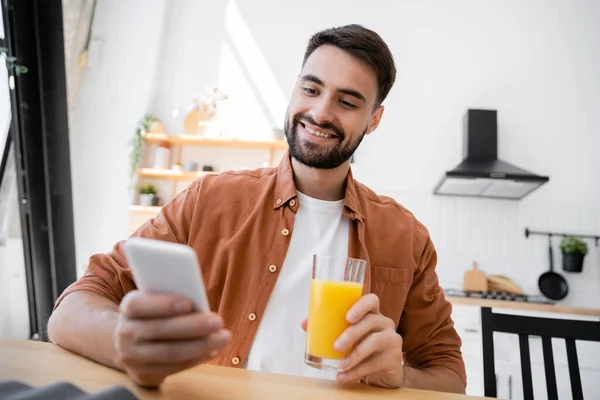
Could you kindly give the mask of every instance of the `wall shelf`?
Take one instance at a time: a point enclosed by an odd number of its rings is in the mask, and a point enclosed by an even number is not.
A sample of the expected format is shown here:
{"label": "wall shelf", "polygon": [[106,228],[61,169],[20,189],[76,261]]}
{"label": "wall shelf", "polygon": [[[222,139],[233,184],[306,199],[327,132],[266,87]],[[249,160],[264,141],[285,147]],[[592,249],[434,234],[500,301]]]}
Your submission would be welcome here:
{"label": "wall shelf", "polygon": [[197,179],[203,176],[210,175],[218,174],[220,172],[214,171],[187,171],[167,170],[147,168],[140,168],[136,171],[140,177],[151,178],[167,179],[172,180],[187,180],[192,181]]}
{"label": "wall shelf", "polygon": [[[144,157],[143,155],[140,164],[143,165],[148,158],[150,144],[157,145],[164,142],[168,143],[173,147],[172,162],[182,166],[182,152],[185,147],[213,147],[235,149],[266,150],[269,154],[267,164],[273,166],[276,162],[276,151],[283,151],[288,149],[288,145],[285,139],[262,140],[264,141],[221,138],[205,138],[200,135],[186,134],[146,133],[142,136]],[[164,203],[176,195],[180,189],[182,182],[192,182],[204,176],[218,174],[223,171],[183,171],[171,169],[137,168],[136,173],[138,178],[136,186],[136,198],[133,202],[138,202],[137,195],[142,184],[148,179],[156,179],[172,181],[172,190],[170,196],[164,192],[163,185],[160,195]],[[130,206],[131,222],[131,231],[133,231],[143,223],[158,214],[162,207],[151,207],[134,204]],[[192,160],[200,163],[200,160]]]}
{"label": "wall shelf", "polygon": [[260,141],[233,139],[205,138],[198,135],[188,134],[170,135],[162,133],[146,133],[142,138],[149,143],[158,143],[165,142],[176,145],[192,145],[197,146],[220,147],[255,149],[286,150],[288,147],[287,141],[280,139],[276,139],[269,141]]}
{"label": "wall shelf", "polygon": [[134,213],[143,214],[150,214],[155,215],[159,213],[162,207],[160,206],[147,206],[133,205],[131,206],[130,207],[130,211]]}

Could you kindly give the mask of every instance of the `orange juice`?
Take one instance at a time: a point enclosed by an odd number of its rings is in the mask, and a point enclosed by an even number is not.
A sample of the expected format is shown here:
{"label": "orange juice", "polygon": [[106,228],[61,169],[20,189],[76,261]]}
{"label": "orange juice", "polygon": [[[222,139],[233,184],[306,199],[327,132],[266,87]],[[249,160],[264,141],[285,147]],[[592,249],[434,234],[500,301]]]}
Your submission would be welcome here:
{"label": "orange juice", "polygon": [[334,343],[349,325],[346,320],[346,315],[353,305],[361,298],[363,286],[360,282],[332,281],[313,279],[311,285],[311,290],[308,319],[307,334],[307,352],[314,357],[339,360],[348,355],[352,349],[342,352],[334,351]]}

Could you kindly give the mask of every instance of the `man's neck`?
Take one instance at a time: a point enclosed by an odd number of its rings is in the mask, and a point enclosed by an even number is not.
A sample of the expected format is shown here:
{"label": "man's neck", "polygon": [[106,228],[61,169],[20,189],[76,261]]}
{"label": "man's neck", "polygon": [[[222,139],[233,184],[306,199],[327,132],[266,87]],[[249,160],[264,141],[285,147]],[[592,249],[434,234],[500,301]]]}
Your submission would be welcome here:
{"label": "man's neck", "polygon": [[349,163],[347,162],[336,168],[332,169],[317,169],[308,167],[291,157],[291,161],[294,174],[295,185],[298,191],[310,197],[321,200],[331,201],[342,200],[345,196],[345,184],[349,169]]}

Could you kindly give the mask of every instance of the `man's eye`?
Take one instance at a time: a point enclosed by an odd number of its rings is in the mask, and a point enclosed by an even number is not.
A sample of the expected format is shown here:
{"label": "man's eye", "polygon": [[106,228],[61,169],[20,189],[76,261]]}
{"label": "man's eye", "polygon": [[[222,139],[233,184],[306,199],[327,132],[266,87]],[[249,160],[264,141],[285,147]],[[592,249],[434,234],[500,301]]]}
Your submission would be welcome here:
{"label": "man's eye", "polygon": [[352,103],[345,100],[341,100],[342,105],[346,106],[344,107],[352,108],[356,108],[356,105]]}
{"label": "man's eye", "polygon": [[310,95],[314,95],[318,93],[317,92],[315,89],[309,88],[303,88],[303,90],[306,94]]}

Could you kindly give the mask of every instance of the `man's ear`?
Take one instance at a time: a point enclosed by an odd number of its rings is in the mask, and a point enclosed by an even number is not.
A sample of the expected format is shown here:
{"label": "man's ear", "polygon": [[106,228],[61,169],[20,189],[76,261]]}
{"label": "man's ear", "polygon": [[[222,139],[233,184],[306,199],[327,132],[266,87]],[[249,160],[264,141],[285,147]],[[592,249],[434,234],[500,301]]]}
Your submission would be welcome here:
{"label": "man's ear", "polygon": [[378,126],[381,120],[384,110],[384,106],[380,105],[373,113],[366,132],[365,134],[367,135],[374,131]]}

